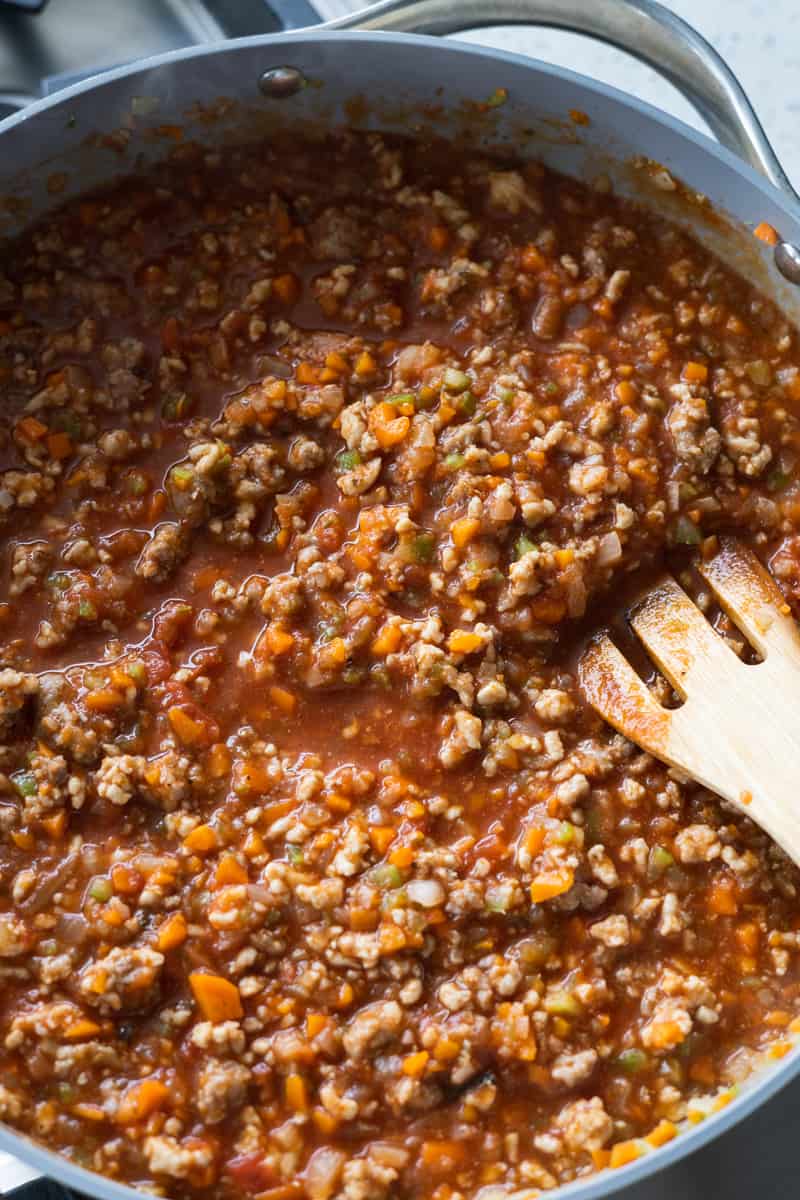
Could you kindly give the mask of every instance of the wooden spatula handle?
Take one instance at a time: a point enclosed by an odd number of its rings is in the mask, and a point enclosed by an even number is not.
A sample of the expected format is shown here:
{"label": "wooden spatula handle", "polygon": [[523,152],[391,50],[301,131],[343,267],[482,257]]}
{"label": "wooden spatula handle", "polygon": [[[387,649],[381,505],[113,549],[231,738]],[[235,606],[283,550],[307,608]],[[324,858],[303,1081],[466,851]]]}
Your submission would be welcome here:
{"label": "wooden spatula handle", "polygon": [[726,540],[716,555],[698,567],[724,608],[763,660],[755,664],[744,663],[714,630],[681,587],[668,576],[649,590],[629,614],[632,628],[684,703],[669,710],[660,704],[607,635],[601,635],[586,648],[579,664],[579,678],[588,701],[612,726],[644,748],[739,807],[800,865],[800,633],[775,582],[753,554]]}

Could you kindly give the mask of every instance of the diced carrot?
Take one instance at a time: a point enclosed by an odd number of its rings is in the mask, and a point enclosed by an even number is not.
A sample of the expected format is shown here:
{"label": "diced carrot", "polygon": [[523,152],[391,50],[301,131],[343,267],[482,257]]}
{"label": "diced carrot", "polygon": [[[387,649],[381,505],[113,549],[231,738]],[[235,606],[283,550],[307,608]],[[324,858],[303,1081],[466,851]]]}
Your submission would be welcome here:
{"label": "diced carrot", "polygon": [[546,834],[545,828],[538,826],[530,826],[523,837],[523,846],[532,857],[539,853],[544,843]]}
{"label": "diced carrot", "polygon": [[368,375],[375,371],[376,367],[376,362],[372,355],[367,351],[363,351],[358,357],[355,366],[355,372],[359,377]]}
{"label": "diced carrot", "polygon": [[243,847],[243,851],[248,858],[256,858],[266,852],[266,847],[263,837],[255,830],[251,829],[248,833]]}
{"label": "diced carrot", "polygon": [[574,880],[574,871],[568,867],[563,867],[539,873],[531,884],[530,892],[532,901],[538,903],[551,899],[566,892],[572,887]]}
{"label": "diced carrot", "polygon": [[173,730],[180,740],[187,746],[200,747],[209,745],[212,740],[211,729],[208,723],[203,720],[199,720],[188,712],[185,707],[174,705],[168,711],[168,718]]}
{"label": "diced carrot", "polygon": [[16,424],[15,431],[18,437],[28,442],[36,442],[41,440],[48,432],[48,427],[36,418],[31,416],[27,416],[20,419]]}
{"label": "diced carrot", "polygon": [[292,692],[280,686],[273,685],[268,688],[268,694],[274,705],[279,708],[288,715],[294,713],[297,703],[297,698]]}
{"label": "diced carrot", "polygon": [[465,1161],[467,1152],[464,1143],[453,1139],[430,1139],[422,1143],[421,1150],[421,1161],[423,1166],[429,1170],[446,1174]]}
{"label": "diced carrot", "polygon": [[609,1164],[611,1168],[618,1168],[628,1164],[641,1156],[642,1151],[636,1140],[631,1139],[617,1143],[611,1148]]}
{"label": "diced carrot", "polygon": [[531,613],[536,620],[546,624],[556,624],[563,618],[566,611],[566,602],[561,596],[553,595],[545,595],[534,598],[530,605]]}
{"label": "diced carrot", "polygon": [[295,640],[292,634],[278,625],[273,623],[267,626],[265,637],[266,643],[273,655],[280,656],[286,653],[293,647]]}
{"label": "diced carrot", "polygon": [[352,802],[345,796],[339,793],[331,792],[325,796],[325,802],[328,808],[335,812],[346,813],[350,811],[352,807]]}
{"label": "diced carrot", "polygon": [[461,629],[457,629],[450,633],[448,640],[448,647],[452,653],[465,654],[469,654],[479,649],[485,643],[480,634]]}
{"label": "diced carrot", "polygon": [[389,449],[401,442],[409,433],[411,426],[409,418],[405,416],[398,416],[395,406],[388,401],[383,401],[374,407],[369,414],[368,425],[382,449]]}
{"label": "diced carrot", "polygon": [[350,929],[355,932],[371,932],[375,930],[379,923],[380,914],[377,909],[367,908],[350,908],[349,919]]}
{"label": "diced carrot", "polygon": [[285,273],[276,277],[272,282],[272,290],[283,303],[288,304],[294,304],[300,296],[300,286],[298,281],[294,275],[290,273]]}
{"label": "diced carrot", "polygon": [[105,1111],[101,1106],[85,1102],[78,1102],[72,1106],[71,1112],[83,1119],[98,1122],[108,1119]]}
{"label": "diced carrot", "polygon": [[666,1019],[659,1021],[653,1021],[649,1028],[649,1044],[658,1049],[670,1049],[682,1043],[687,1035],[679,1021]]}
{"label": "diced carrot", "polygon": [[793,1043],[789,1041],[775,1042],[768,1050],[768,1057],[772,1059],[780,1059],[787,1055],[793,1048]]}
{"label": "diced carrot", "polygon": [[141,873],[135,868],[123,863],[117,863],[111,869],[111,879],[115,892],[122,895],[136,895],[142,890],[144,879]]}
{"label": "diced carrot", "polygon": [[295,376],[298,382],[302,384],[313,384],[320,381],[321,369],[316,365],[306,362],[299,362],[295,369]]}
{"label": "diced carrot", "polygon": [[374,826],[369,829],[369,836],[373,848],[378,855],[384,855],[389,846],[396,836],[396,830],[390,826]]}
{"label": "diced carrot", "polygon": [[162,515],[166,508],[167,502],[167,496],[164,489],[159,488],[153,494],[150,500],[148,511],[149,519],[154,522]]}
{"label": "diced carrot", "polygon": [[306,1082],[303,1076],[297,1073],[287,1075],[285,1082],[285,1095],[287,1106],[296,1112],[303,1113],[308,1112],[308,1092]]}
{"label": "diced carrot", "polygon": [[60,838],[63,834],[66,828],[67,822],[67,814],[63,809],[56,813],[41,820],[42,826],[51,838],[56,839]]}
{"label": "diced carrot", "polygon": [[62,461],[71,455],[73,451],[73,444],[71,439],[67,433],[63,432],[57,432],[47,436],[47,444],[48,452],[51,458],[57,461]]}
{"label": "diced carrot", "polygon": [[424,1050],[407,1055],[403,1060],[402,1069],[404,1074],[413,1078],[419,1078],[424,1072],[430,1056],[428,1051]]}
{"label": "diced carrot", "polygon": [[311,1040],[324,1030],[330,1023],[330,1018],[324,1014],[320,1013],[308,1013],[306,1019],[306,1036]]}
{"label": "diced carrot", "polygon": [[774,246],[779,242],[780,237],[776,229],[770,224],[766,222],[760,222],[753,231],[755,236],[760,240],[769,245]]}
{"label": "diced carrot", "polygon": [[738,904],[735,894],[735,884],[731,881],[726,879],[714,880],[707,892],[709,911],[719,915],[735,915],[738,911]]}
{"label": "diced carrot", "polygon": [[398,952],[406,948],[407,944],[407,940],[405,932],[399,927],[395,925],[384,924],[380,930],[379,946],[381,955],[390,955]]}
{"label": "diced carrot", "polygon": [[627,405],[631,405],[635,404],[637,397],[637,392],[635,387],[629,382],[624,380],[616,384],[615,391],[615,395],[621,404]]}
{"label": "diced carrot", "polygon": [[162,1081],[155,1079],[146,1079],[127,1088],[117,1109],[116,1118],[119,1123],[126,1125],[145,1120],[156,1111],[165,1107],[170,1094],[169,1089]]}
{"label": "diced carrot", "polygon": [[119,910],[112,906],[108,906],[102,912],[102,920],[107,924],[113,928],[119,928],[124,924],[125,918]]}
{"label": "diced carrot", "polygon": [[312,1120],[319,1131],[325,1136],[329,1136],[336,1131],[338,1124],[337,1120],[323,1108],[314,1108],[312,1115]]}
{"label": "diced carrot", "polygon": [[19,848],[27,851],[32,850],[35,845],[35,838],[31,832],[27,830],[12,830],[11,837],[15,845]]}
{"label": "diced carrot", "polygon": [[339,351],[332,351],[326,355],[325,362],[325,367],[339,374],[346,374],[350,371],[350,366],[347,359]]}
{"label": "diced carrot", "polygon": [[575,555],[574,551],[570,548],[562,548],[555,551],[555,558],[559,567],[563,568],[569,565],[574,561]]}
{"label": "diced carrot", "polygon": [[237,985],[218,975],[193,971],[188,978],[196,1001],[204,1017],[214,1023],[229,1020],[238,1020],[244,1015],[240,995]]}
{"label": "diced carrot", "polygon": [[692,361],[688,361],[685,365],[682,372],[683,379],[688,382],[703,383],[707,382],[708,372],[708,367],[704,364]]}
{"label": "diced carrot", "polygon": [[385,623],[373,641],[370,648],[373,656],[378,657],[385,657],[397,650],[402,640],[402,634],[400,628],[395,624]]}
{"label": "diced carrot", "polygon": [[106,713],[113,711],[123,703],[124,698],[119,691],[111,688],[103,688],[87,693],[84,702],[90,711]]}
{"label": "diced carrot", "polygon": [[764,1016],[764,1024],[772,1028],[785,1028],[790,1024],[791,1018],[791,1014],[783,1010],[772,1010]]}
{"label": "diced carrot", "polygon": [[72,1040],[78,1040],[84,1038],[93,1037],[101,1032],[101,1026],[94,1021],[86,1018],[80,1018],[64,1029],[64,1036]]}
{"label": "diced carrot", "polygon": [[659,1147],[674,1139],[678,1131],[676,1125],[672,1122],[663,1118],[656,1127],[647,1134],[645,1139],[652,1147]]}
{"label": "diced carrot", "polygon": [[89,990],[97,995],[102,995],[106,992],[108,985],[108,972],[103,968],[99,968],[94,970],[88,983]]}
{"label": "diced carrot", "polygon": [[464,517],[454,522],[450,531],[453,544],[459,549],[463,548],[473,540],[480,530],[480,521],[476,518]]}
{"label": "diced carrot", "polygon": [[407,869],[412,865],[415,856],[411,846],[403,845],[390,852],[389,857],[389,862],[400,869]]}
{"label": "diced carrot", "polygon": [[346,642],[340,637],[334,637],[323,649],[326,651],[325,656],[326,661],[332,665],[340,665],[346,662],[349,654]]}
{"label": "diced carrot", "polygon": [[248,883],[249,877],[246,868],[231,854],[226,854],[220,860],[216,868],[214,876],[214,883],[216,887],[222,887],[232,885]]}
{"label": "diced carrot", "polygon": [[490,455],[489,463],[493,470],[501,470],[510,466],[511,458],[508,452],[504,451],[500,451]]}
{"label": "diced carrot", "polygon": [[210,749],[208,759],[208,766],[209,772],[212,778],[219,779],[225,777],[231,769],[231,755],[225,743],[217,742]]}
{"label": "diced carrot", "polygon": [[[266,768],[261,762],[254,758],[235,763],[233,771],[233,785],[237,793],[265,793],[270,791],[273,785],[273,780]],[[293,807],[293,802],[289,802],[287,806],[270,818],[274,820]],[[286,805],[287,802],[281,801],[276,805]]]}
{"label": "diced carrot", "polygon": [[461,1049],[461,1042],[446,1036],[438,1039],[434,1047],[433,1055],[437,1062],[448,1062],[458,1057]]}
{"label": "diced carrot", "polygon": [[344,982],[340,986],[338,994],[335,1003],[336,1008],[348,1008],[353,1002],[355,995],[352,985],[348,982]]}
{"label": "diced carrot", "polygon": [[158,930],[157,945],[159,950],[163,952],[175,949],[184,943],[188,936],[188,929],[186,920],[182,912],[174,912],[163,921]]}
{"label": "diced carrot", "polygon": [[594,1166],[597,1170],[601,1170],[605,1168],[609,1165],[611,1155],[609,1150],[600,1148],[590,1150],[591,1155]]}
{"label": "diced carrot", "polygon": [[218,841],[216,832],[213,827],[206,824],[200,824],[190,831],[183,841],[184,847],[193,853],[200,854],[210,853],[216,848]]}

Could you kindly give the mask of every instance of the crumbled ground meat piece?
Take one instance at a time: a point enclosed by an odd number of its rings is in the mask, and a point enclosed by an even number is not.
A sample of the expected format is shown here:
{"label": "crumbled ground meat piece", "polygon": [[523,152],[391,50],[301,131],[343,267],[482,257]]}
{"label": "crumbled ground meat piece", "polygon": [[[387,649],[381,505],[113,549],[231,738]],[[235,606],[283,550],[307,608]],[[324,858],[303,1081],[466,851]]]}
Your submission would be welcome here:
{"label": "crumbled ground meat piece", "polygon": [[198,1078],[196,1105],[201,1117],[209,1124],[218,1124],[231,1112],[244,1104],[251,1075],[250,1070],[240,1063],[226,1062],[212,1058],[203,1065]]}
{"label": "crumbled ground meat piece", "polygon": [[678,857],[682,863],[708,862],[720,855],[720,845],[717,832],[709,826],[695,823],[680,831],[675,840]]}
{"label": "crumbled ground meat piece", "polygon": [[156,582],[162,582],[170,576],[178,565],[185,557],[189,549],[189,535],[186,529],[176,523],[166,522],[158,526],[145,546],[136,565],[136,573],[144,579]]}
{"label": "crumbled ground meat piece", "polygon": [[343,1045],[348,1054],[356,1058],[361,1057],[368,1048],[391,1039],[400,1027],[403,1017],[402,1009],[395,1001],[369,1006],[358,1013],[349,1024],[343,1035]]}
{"label": "crumbled ground meat piece", "polygon": [[133,1012],[149,1007],[157,996],[159,977],[164,961],[163,955],[147,947],[133,948],[115,948],[103,957],[87,965],[81,973],[79,987],[81,994],[87,1003],[104,1011],[117,1012]]}
{"label": "crumbled ground meat piece", "polygon": [[212,1147],[206,1143],[194,1144],[182,1144],[172,1137],[164,1136],[152,1136],[145,1139],[144,1150],[150,1170],[157,1176],[166,1176],[176,1179],[187,1179],[194,1173],[209,1167],[213,1161],[214,1156]]}
{"label": "crumbled ground meat piece", "polygon": [[557,1128],[562,1132],[565,1145],[570,1151],[589,1152],[602,1148],[608,1141],[611,1136],[613,1128],[612,1119],[606,1111],[600,1097],[595,1096],[587,1100],[577,1100],[565,1106],[558,1115],[556,1122]]}
{"label": "crumbled ground meat piece", "polygon": [[722,438],[718,430],[711,426],[707,401],[703,396],[693,394],[686,384],[675,384],[671,390],[676,398],[667,415],[667,426],[673,440],[678,458],[702,475],[707,474],[719,453],[722,443]]}

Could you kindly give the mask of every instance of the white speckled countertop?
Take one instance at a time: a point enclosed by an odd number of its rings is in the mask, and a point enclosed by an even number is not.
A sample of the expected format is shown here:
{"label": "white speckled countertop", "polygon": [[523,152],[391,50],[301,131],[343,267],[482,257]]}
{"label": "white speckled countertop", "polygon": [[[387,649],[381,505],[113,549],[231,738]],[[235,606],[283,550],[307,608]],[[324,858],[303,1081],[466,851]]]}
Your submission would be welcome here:
{"label": "white speckled countertop", "polygon": [[[797,0],[770,0],[768,6],[751,0],[662,0],[668,7],[695,26],[721,53],[744,86],[789,177],[800,189],[800,29]],[[621,52],[586,38],[554,30],[495,27],[456,35],[461,39],[511,50],[561,65],[615,86],[641,98],[706,132],[705,126],[682,96],[656,73]],[[363,6],[364,0],[314,0],[316,8],[326,17],[338,16]]]}

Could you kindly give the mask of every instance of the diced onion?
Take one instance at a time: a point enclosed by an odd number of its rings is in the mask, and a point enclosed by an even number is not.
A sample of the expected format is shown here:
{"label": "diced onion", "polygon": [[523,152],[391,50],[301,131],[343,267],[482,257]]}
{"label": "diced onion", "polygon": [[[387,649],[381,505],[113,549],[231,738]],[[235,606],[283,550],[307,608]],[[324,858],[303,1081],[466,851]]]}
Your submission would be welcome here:
{"label": "diced onion", "polygon": [[604,534],[600,541],[595,563],[599,567],[611,565],[620,561],[622,554],[622,546],[618,534],[614,531]]}
{"label": "diced onion", "polygon": [[406,887],[406,892],[409,900],[424,907],[434,908],[443,902],[445,894],[442,885],[434,880],[411,880]]}

